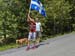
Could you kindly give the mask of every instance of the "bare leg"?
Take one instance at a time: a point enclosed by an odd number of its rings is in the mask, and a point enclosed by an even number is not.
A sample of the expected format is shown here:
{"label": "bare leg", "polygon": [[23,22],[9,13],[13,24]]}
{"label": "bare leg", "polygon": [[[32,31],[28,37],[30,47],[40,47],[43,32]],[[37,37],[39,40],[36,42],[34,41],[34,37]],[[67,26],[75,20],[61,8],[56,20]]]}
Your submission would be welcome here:
{"label": "bare leg", "polygon": [[27,50],[31,49],[30,48],[30,40],[28,40],[27,45],[26,51]]}

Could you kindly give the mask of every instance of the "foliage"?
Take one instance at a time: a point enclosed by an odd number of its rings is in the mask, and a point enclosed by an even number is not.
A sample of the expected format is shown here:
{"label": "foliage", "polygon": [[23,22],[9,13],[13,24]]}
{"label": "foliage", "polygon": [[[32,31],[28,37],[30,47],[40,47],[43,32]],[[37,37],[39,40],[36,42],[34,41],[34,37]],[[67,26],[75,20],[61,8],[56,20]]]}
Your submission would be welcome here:
{"label": "foliage", "polygon": [[[41,0],[41,1],[43,4],[46,10],[47,16],[48,17],[44,17],[37,12],[33,10],[32,12],[31,10],[31,16],[34,18],[38,17],[42,24],[43,30],[44,30],[43,32],[43,36],[48,36],[62,33],[63,34],[66,32],[70,32],[74,30],[75,28],[75,6],[74,0]],[[7,39],[7,37],[9,38],[11,37],[17,39],[15,38],[19,35],[21,36],[25,35],[25,37],[28,33],[28,24],[26,20],[27,16],[29,10],[30,0],[0,0],[0,37]]]}

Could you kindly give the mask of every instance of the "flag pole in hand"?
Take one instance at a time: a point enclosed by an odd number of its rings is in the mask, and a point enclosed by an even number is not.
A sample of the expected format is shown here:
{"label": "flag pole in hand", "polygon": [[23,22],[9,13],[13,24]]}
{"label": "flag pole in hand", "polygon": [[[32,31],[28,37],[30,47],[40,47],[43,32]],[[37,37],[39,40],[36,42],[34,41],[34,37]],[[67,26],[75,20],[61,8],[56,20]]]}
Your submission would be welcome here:
{"label": "flag pole in hand", "polygon": [[[27,17],[28,15],[27,21],[29,21],[30,15],[29,17],[31,9],[30,8],[31,6],[29,4],[29,9],[28,13]],[[30,4],[31,4],[31,0],[30,0]]]}
{"label": "flag pole in hand", "polygon": [[30,16],[31,6],[31,0],[30,1],[29,11],[28,13]]}

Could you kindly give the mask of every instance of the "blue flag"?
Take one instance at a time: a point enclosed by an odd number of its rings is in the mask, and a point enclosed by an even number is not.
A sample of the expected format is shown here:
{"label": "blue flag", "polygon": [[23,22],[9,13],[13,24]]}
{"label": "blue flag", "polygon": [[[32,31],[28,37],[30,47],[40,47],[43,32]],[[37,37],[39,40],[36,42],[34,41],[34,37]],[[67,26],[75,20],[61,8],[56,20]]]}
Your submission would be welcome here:
{"label": "blue flag", "polygon": [[39,0],[31,0],[30,9],[38,11],[38,12],[44,16],[46,16],[46,13],[44,8],[42,4]]}

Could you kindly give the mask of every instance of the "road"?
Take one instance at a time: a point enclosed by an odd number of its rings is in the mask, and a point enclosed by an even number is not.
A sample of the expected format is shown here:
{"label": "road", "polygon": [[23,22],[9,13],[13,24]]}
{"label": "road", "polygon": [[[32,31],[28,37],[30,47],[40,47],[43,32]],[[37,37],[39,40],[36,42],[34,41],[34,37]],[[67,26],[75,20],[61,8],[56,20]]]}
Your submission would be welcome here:
{"label": "road", "polygon": [[32,50],[32,49],[28,51],[24,50],[26,49],[26,47],[18,48],[13,49],[1,52],[0,51],[0,56],[75,56],[75,33],[69,33],[71,34],[67,34],[62,36],[58,36],[54,38],[43,41],[45,42],[40,43],[40,44],[39,48]]}

